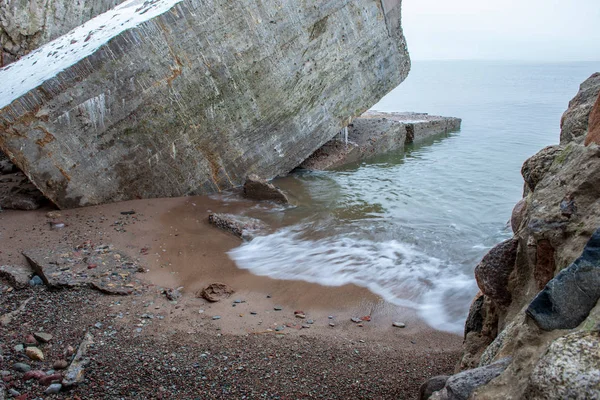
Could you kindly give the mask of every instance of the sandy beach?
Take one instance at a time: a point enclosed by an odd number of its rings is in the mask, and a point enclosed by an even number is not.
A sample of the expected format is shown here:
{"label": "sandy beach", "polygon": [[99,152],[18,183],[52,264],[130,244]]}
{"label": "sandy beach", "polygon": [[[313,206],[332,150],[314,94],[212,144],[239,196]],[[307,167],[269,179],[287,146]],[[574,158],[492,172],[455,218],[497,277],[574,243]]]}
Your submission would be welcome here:
{"label": "sandy beach", "polygon": [[[290,342],[308,341],[309,348],[343,354],[359,345],[372,361],[371,369],[378,370],[381,364],[398,371],[388,374],[390,379],[402,379],[403,385],[378,389],[378,395],[364,394],[363,398],[394,398],[391,393],[415,396],[420,382],[435,373],[451,373],[462,341],[461,337],[431,329],[416,316],[414,311],[391,305],[364,288],[351,285],[330,287],[299,281],[273,279],[254,275],[238,268],[225,253],[241,243],[239,239],[208,224],[207,217],[210,212],[236,212],[253,204],[248,200],[228,202],[216,197],[202,197],[138,200],[101,206],[59,211],[60,217],[48,218],[49,209],[34,211],[6,211],[0,214],[0,265],[26,265],[22,251],[38,247],[76,246],[85,241],[109,245],[137,260],[146,272],[136,274],[136,278],[145,283],[143,290],[135,295],[120,297],[103,295],[88,289],[52,291],[40,287],[8,292],[6,285],[2,290],[2,314],[17,308],[20,299],[32,296],[39,305],[32,304],[3,331],[4,370],[19,358],[12,348],[35,329],[63,331],[73,343],[86,329],[106,336],[111,332],[93,327],[97,324],[109,324],[123,340],[129,341],[143,353],[150,342],[156,347],[167,347],[175,343],[186,343],[193,353],[201,350],[194,344],[199,338],[241,352],[252,351],[246,346],[288,346]],[[200,289],[214,282],[224,282],[236,290],[232,296],[215,304],[195,296]],[[167,301],[162,290],[179,288],[183,296],[176,301]],[[355,374],[359,371],[344,371],[341,366],[317,366],[335,375]],[[182,384],[182,388],[160,394],[166,399],[192,389]],[[347,385],[338,381],[339,392],[329,392],[325,398],[340,398]],[[271,390],[275,393],[289,383],[283,376]],[[104,373],[90,368],[90,379],[102,379]],[[350,318],[370,316],[370,321],[355,324]],[[119,348],[102,356],[121,358]],[[79,387],[81,398],[86,398],[90,386]],[[417,366],[407,371],[403,365],[408,359]],[[391,327],[394,321],[406,322],[406,328]],[[52,229],[52,222],[63,222],[64,228]],[[293,311],[304,311],[305,319],[296,318]],[[125,398],[144,398],[129,394]],[[48,314],[59,318],[43,319]],[[31,386],[29,393],[36,393],[36,388]],[[206,398],[221,397],[214,393]],[[141,371],[151,375],[157,371]],[[123,215],[128,210],[136,213]]]}

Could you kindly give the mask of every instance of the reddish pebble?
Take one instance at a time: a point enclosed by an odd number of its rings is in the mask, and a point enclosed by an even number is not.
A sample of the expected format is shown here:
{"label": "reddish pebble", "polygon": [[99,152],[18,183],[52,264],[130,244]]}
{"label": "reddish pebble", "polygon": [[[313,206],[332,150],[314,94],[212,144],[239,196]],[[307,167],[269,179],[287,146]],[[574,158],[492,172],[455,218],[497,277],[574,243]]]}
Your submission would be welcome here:
{"label": "reddish pebble", "polygon": [[97,264],[89,264],[87,268],[89,269],[93,269],[97,268]]}
{"label": "reddish pebble", "polygon": [[39,380],[45,377],[46,377],[46,373],[40,370],[33,370],[25,373],[23,377],[23,380],[27,381],[33,379]]}
{"label": "reddish pebble", "polygon": [[369,315],[361,317],[361,320],[364,321],[371,321],[371,316],[367,316]]}
{"label": "reddish pebble", "polygon": [[61,381],[63,377],[62,376],[61,374],[54,374],[52,375],[46,376],[43,378],[39,380],[40,384],[46,386],[51,384],[52,382],[57,381]]}
{"label": "reddish pebble", "polygon": [[300,310],[298,310],[294,311],[295,316],[297,314],[305,314],[304,312]]}
{"label": "reddish pebble", "polygon": [[26,344],[37,344],[37,341],[34,336],[30,334],[30,335],[27,336],[25,340]]}
{"label": "reddish pebble", "polygon": [[16,400],[27,400],[28,398],[28,394],[23,394],[14,398]]}

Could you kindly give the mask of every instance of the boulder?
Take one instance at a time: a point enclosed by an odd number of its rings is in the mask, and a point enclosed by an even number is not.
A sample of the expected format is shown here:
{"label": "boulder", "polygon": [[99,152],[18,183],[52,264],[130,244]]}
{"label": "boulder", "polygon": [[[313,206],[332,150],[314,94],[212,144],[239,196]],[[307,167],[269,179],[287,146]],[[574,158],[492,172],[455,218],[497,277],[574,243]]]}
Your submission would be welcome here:
{"label": "boulder", "polygon": [[590,113],[588,125],[588,133],[586,136],[584,143],[587,146],[593,143],[600,145],[600,95],[599,95]]}
{"label": "boulder", "polygon": [[361,115],[406,78],[411,65],[401,27],[401,0],[373,0],[304,2],[225,0],[128,0],[0,70],[0,147],[52,203],[63,209],[140,198],[166,197],[210,193],[241,185],[250,172],[268,179],[289,172],[340,131],[350,117]]}
{"label": "boulder", "polygon": [[600,337],[598,332],[577,332],[556,339],[541,358],[531,374],[526,398],[533,400],[552,399],[600,399],[600,352]]}
{"label": "boulder", "polygon": [[462,372],[449,377],[446,382],[444,388],[439,391],[436,397],[431,398],[443,400],[467,400],[472,393],[478,388],[488,383],[493,379],[497,377],[504,372],[512,360],[509,356],[486,366],[468,370]]}
{"label": "boulder", "polygon": [[6,265],[4,266],[0,266],[0,278],[6,279],[10,285],[17,289],[23,289],[29,286],[29,279],[33,272],[31,268],[20,266],[14,266]]}
{"label": "boulder", "polygon": [[552,165],[555,159],[564,149],[562,146],[548,146],[533,156],[526,160],[522,167],[521,172],[526,184],[531,191],[534,191],[536,186],[546,174]]}
{"label": "boulder", "polygon": [[430,398],[433,393],[443,389],[449,376],[445,375],[436,376],[429,379],[420,387],[419,398],[421,400],[426,400],[430,399]]}
{"label": "boulder", "polygon": [[598,229],[589,240],[581,256],[567,268],[563,270],[547,284],[543,290],[537,295],[529,305],[526,312],[536,323],[542,329],[548,331],[558,329],[573,329],[585,320],[600,298],[600,229]]}
{"label": "boulder", "polygon": [[208,219],[209,223],[221,229],[231,233],[240,238],[246,240],[252,240],[258,232],[264,231],[267,227],[263,222],[257,219],[238,215],[219,213],[209,214]]}
{"label": "boulder", "polygon": [[288,205],[289,201],[286,195],[283,191],[272,184],[254,174],[250,174],[247,178],[244,184],[243,189],[244,196],[249,199],[262,201],[263,200],[272,201]]}
{"label": "boulder", "polygon": [[561,125],[560,144],[566,144],[572,142],[579,143],[583,143],[587,133],[590,113],[600,91],[600,73],[594,73],[585,81],[581,85],[577,94],[569,103],[568,109],[566,110],[561,119]]}
{"label": "boulder", "polygon": [[510,275],[515,267],[516,258],[518,245],[518,241],[514,238],[505,241],[497,245],[489,251],[475,268],[475,275],[479,288],[485,295],[498,302],[498,304],[505,305],[511,302],[511,295],[508,289],[508,284]]}

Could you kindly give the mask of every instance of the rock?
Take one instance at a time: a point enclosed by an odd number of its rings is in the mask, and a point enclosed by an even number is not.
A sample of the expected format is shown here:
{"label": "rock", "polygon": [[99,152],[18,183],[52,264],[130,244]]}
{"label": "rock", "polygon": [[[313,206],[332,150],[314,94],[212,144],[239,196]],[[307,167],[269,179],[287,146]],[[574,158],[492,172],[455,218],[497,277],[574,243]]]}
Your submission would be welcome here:
{"label": "rock", "polygon": [[29,282],[29,285],[32,286],[39,286],[44,284],[42,279],[38,276],[36,275],[35,274]]}
{"label": "rock", "polygon": [[511,217],[511,226],[513,233],[517,233],[522,222],[525,214],[527,204],[525,199],[521,199],[515,206],[513,209]]}
{"label": "rock", "polygon": [[301,319],[305,319],[306,317],[306,315],[301,313],[297,313],[299,314],[295,314],[295,317]]}
{"label": "rock", "polygon": [[21,344],[19,344],[14,347],[14,351],[19,353],[24,351],[24,346]]}
{"label": "rock", "polygon": [[10,285],[17,289],[23,289],[28,287],[30,278],[32,272],[31,268],[24,267],[20,266],[13,266],[5,265],[0,267],[0,278],[6,279]]}
{"label": "rock", "polygon": [[420,387],[419,396],[419,400],[428,400],[433,393],[442,389],[443,389],[449,377],[450,376],[443,375],[439,376],[436,376],[429,379]]}
{"label": "rock", "polygon": [[351,321],[355,323],[359,323],[363,321],[361,319],[356,317],[352,317],[351,320]]}
{"label": "rock", "polygon": [[37,370],[30,370],[25,373],[22,380],[27,381],[33,379],[39,380],[47,376],[44,372],[45,371]]}
{"label": "rock", "polygon": [[181,292],[177,289],[168,289],[163,291],[163,294],[164,292],[166,298],[170,301],[177,301],[180,297],[181,299],[182,295]]}
{"label": "rock", "polygon": [[21,372],[27,372],[31,370],[31,368],[28,364],[22,363],[16,363],[13,365],[13,369],[16,371]]}
{"label": "rock", "polygon": [[494,247],[485,255],[480,263],[475,267],[475,276],[480,290],[487,296],[501,304],[509,304],[512,296],[508,290],[508,285],[509,277],[515,266],[518,243],[516,239],[512,238],[505,241]]}
{"label": "rock", "polygon": [[508,357],[497,361],[487,366],[464,371],[448,378],[443,390],[447,391],[445,399],[452,400],[467,400],[473,391],[479,387],[485,385],[493,379],[500,375],[508,366],[512,360],[512,359]]}
{"label": "rock", "polygon": [[335,324],[330,322],[329,325],[331,327],[335,327]]}
{"label": "rock", "polygon": [[66,369],[68,366],[69,365],[67,361],[65,360],[58,360],[53,363],[53,367],[55,370],[59,370]]}
{"label": "rock", "polygon": [[38,361],[43,361],[44,357],[43,353],[39,348],[35,347],[27,347],[25,351],[25,353],[31,360]]}
{"label": "rock", "polygon": [[85,367],[90,363],[86,356],[88,349],[93,343],[93,336],[88,332],[80,344],[74,357],[62,380],[62,385],[65,387],[71,387],[83,381],[84,377]]}
{"label": "rock", "polygon": [[11,389],[8,390],[9,394],[14,397],[16,398],[22,395],[21,394],[20,392],[16,390],[11,388]]}
{"label": "rock", "polygon": [[[94,21],[64,35],[0,71],[0,144],[40,189],[57,207],[68,208],[138,198],[178,196],[214,192],[239,185],[250,172],[268,178],[289,172],[338,132],[347,120],[368,109],[405,79],[411,66],[401,26],[401,1],[358,0],[346,3],[325,0],[317,7],[307,3],[282,6],[279,1],[267,0],[256,3],[235,0],[222,7],[212,3],[205,7],[192,0],[158,0],[139,3],[139,8],[125,4],[96,17]],[[240,14],[268,16],[277,22],[272,24],[260,18],[249,18],[247,23],[233,25],[226,34],[220,21],[234,21]],[[174,113],[173,98],[179,99]]]}
{"label": "rock", "polygon": [[600,297],[600,228],[592,236],[585,247],[581,256],[567,268],[563,270],[547,284],[543,290],[537,295],[527,308],[527,313],[536,323],[539,327],[547,331],[557,329],[571,329],[576,327],[585,320]]}
{"label": "rock", "polygon": [[282,311],[283,309],[283,308],[279,306],[275,306],[274,309],[274,311]]}
{"label": "rock", "polygon": [[588,126],[590,113],[600,92],[600,73],[593,73],[586,81],[581,84],[579,91],[575,97],[569,102],[569,106],[561,118],[561,126],[560,143],[565,144],[571,142],[582,143],[588,131]]}
{"label": "rock", "polygon": [[32,346],[36,346],[38,343],[38,342],[34,335],[33,335],[30,334],[25,337],[25,343],[29,346],[34,345]]}
{"label": "rock", "polygon": [[556,266],[554,258],[555,251],[549,240],[544,239],[537,241],[536,256],[536,262],[534,270],[534,278],[536,282],[538,291],[539,290],[543,289],[546,284],[554,277]]}
{"label": "rock", "polygon": [[536,186],[544,177],[554,162],[557,156],[562,153],[565,148],[561,146],[548,146],[533,156],[526,160],[521,169],[521,173],[530,191],[534,191]]}
{"label": "rock", "polygon": [[399,322],[393,322],[392,326],[395,327],[401,328],[405,328],[406,327],[405,323]]}
{"label": "rock", "polygon": [[[370,110],[351,120],[349,125],[342,127],[340,133],[317,150],[301,164],[301,168],[312,170],[326,170],[362,160],[380,154],[402,150],[406,144],[419,143],[433,136],[459,130],[461,125],[461,119],[457,118],[436,116],[420,113],[396,112],[390,113]],[[344,137],[347,129],[347,142]]]}
{"label": "rock", "polygon": [[62,388],[62,385],[59,383],[53,383],[55,384],[51,384],[44,392],[46,394],[56,394],[60,392]]}
{"label": "rock", "polygon": [[11,162],[7,159],[0,159],[0,174],[10,174],[18,172],[18,168]]}
{"label": "rock", "polygon": [[252,240],[256,235],[256,234],[266,230],[267,226],[260,220],[253,218],[229,214],[218,214],[216,213],[209,215],[208,219],[209,223],[219,228],[229,232],[244,240]]}
{"label": "rock", "polygon": [[266,200],[268,201],[272,201],[284,204],[289,204],[289,200],[284,192],[272,184],[254,174],[252,174],[247,177],[243,187],[244,196],[250,199],[262,201]]}
{"label": "rock", "polygon": [[215,320],[220,320],[221,318],[221,316],[220,316],[216,315],[218,316],[213,316],[212,319]]}
{"label": "rock", "polygon": [[53,335],[43,332],[37,332],[32,335],[40,342],[43,343],[47,343],[52,340]]}
{"label": "rock", "polygon": [[587,147],[588,146],[593,143],[600,145],[600,95],[599,95],[590,113],[588,127],[588,133],[586,136],[584,143]]}
{"label": "rock", "polygon": [[54,382],[60,382],[63,378],[61,374],[57,373],[49,375],[48,375],[44,377],[39,381],[41,385],[45,386],[49,385]]}
{"label": "rock", "polygon": [[530,376],[527,392],[527,398],[532,400],[553,399],[595,399],[600,397],[600,355],[598,351],[600,347],[600,338],[597,332],[577,332],[556,339],[550,346],[545,354],[541,357]]}
{"label": "rock", "polygon": [[196,297],[201,297],[205,299],[210,302],[217,302],[230,296],[235,292],[231,287],[226,284],[217,282],[209,285],[207,287],[196,293]]}

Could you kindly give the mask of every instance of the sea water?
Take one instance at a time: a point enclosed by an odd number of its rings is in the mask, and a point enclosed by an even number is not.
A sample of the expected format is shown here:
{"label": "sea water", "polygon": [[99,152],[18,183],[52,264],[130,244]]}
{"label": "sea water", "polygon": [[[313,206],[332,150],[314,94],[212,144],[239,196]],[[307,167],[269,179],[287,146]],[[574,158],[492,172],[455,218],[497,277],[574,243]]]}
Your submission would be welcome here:
{"label": "sea water", "polygon": [[514,204],[522,197],[523,181],[519,171],[523,162],[544,147],[559,142],[560,118],[581,82],[594,72],[600,71],[600,63],[570,63],[540,64],[509,62],[446,61],[442,62],[415,62],[407,80],[372,108],[379,111],[414,111],[463,118],[462,130],[437,137],[424,144],[325,172],[297,172],[277,182],[289,191],[298,207],[267,213],[263,218],[275,220],[280,228],[271,234],[259,237],[231,251],[229,255],[239,266],[256,274],[285,279],[295,279],[335,286],[351,283],[368,288],[389,302],[414,309],[431,327],[460,334],[471,302],[478,289],[472,272],[481,258],[493,245],[513,235],[508,223]]}

